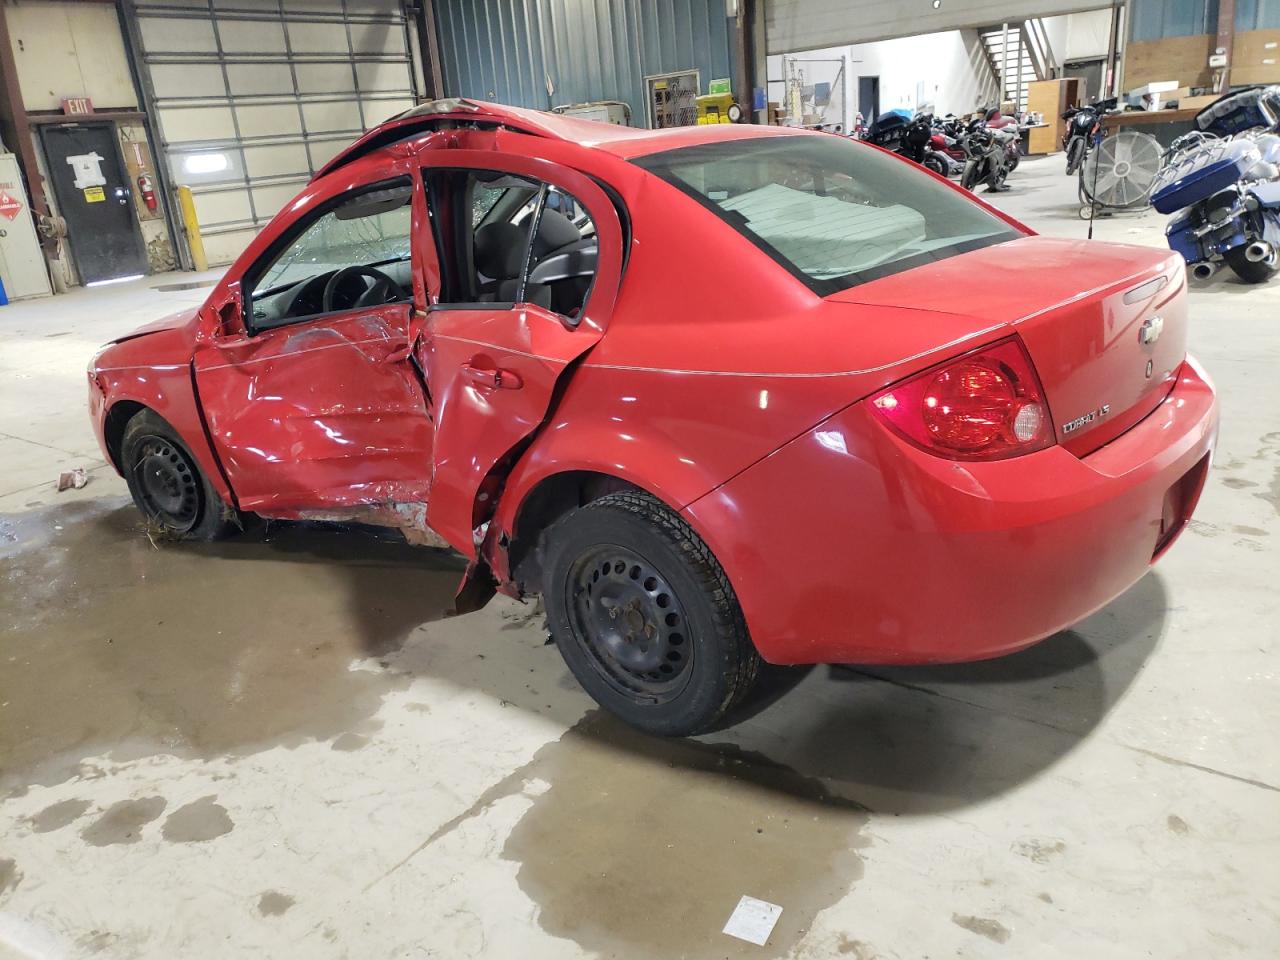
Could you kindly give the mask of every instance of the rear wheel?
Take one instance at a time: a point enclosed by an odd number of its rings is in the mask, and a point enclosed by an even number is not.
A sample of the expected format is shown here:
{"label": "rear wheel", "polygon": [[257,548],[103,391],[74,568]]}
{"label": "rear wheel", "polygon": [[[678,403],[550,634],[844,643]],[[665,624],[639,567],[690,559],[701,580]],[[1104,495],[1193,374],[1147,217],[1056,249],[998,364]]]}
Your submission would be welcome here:
{"label": "rear wheel", "polygon": [[1227,264],[1244,283],[1256,284],[1265,282],[1280,270],[1280,252],[1273,246],[1270,256],[1261,261],[1249,261],[1245,255],[1246,246],[1239,246],[1225,252],[1223,256]]}
{"label": "rear wheel", "polygon": [[143,410],[134,416],[125,427],[120,449],[120,464],[135,505],[161,535],[175,539],[212,540],[228,534],[236,528],[234,510],[224,504],[196,463],[194,458],[175,430],[162,418],[150,410]]}
{"label": "rear wheel", "polygon": [[937,154],[929,154],[924,159],[923,164],[926,168],[942,176],[946,176],[947,170],[943,161]]}
{"label": "rear wheel", "polygon": [[708,730],[747,695],[757,679],[760,663],[731,584],[710,550],[680,516],[648,494],[619,491],[569,514],[547,531],[543,591],[550,630],[566,662],[581,685],[601,705],[633,726],[657,735],[688,736]]}
{"label": "rear wheel", "polygon": [[1072,175],[1078,170],[1085,154],[1085,143],[1083,139],[1079,137],[1075,137],[1071,141],[1067,149],[1067,162],[1066,171],[1067,175]]}

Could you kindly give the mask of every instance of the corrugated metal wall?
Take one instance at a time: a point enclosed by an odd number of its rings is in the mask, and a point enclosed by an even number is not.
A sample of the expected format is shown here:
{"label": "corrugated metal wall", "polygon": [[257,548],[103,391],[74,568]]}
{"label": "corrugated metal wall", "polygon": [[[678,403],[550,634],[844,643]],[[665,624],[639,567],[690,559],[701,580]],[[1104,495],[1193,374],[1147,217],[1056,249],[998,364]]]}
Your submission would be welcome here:
{"label": "corrugated metal wall", "polygon": [[621,100],[631,105],[634,126],[647,126],[643,77],[655,74],[690,69],[698,69],[703,93],[711,78],[733,78],[732,53],[733,35],[724,0],[436,0],[435,7],[446,93],[539,109],[594,100]]}

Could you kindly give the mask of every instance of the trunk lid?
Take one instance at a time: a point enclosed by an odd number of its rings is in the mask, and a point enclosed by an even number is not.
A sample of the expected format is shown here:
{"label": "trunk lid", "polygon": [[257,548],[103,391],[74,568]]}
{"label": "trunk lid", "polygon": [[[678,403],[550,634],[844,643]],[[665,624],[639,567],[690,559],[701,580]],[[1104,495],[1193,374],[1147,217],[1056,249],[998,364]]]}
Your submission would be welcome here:
{"label": "trunk lid", "polygon": [[967,314],[991,323],[1004,323],[1022,339],[1043,385],[1059,444],[1082,457],[1123,433],[1155,409],[1172,388],[1186,352],[1186,276],[1182,259],[1170,251],[1125,245],[1028,237],[964,254],[842,291],[828,299],[849,303],[908,306],[919,309]]}

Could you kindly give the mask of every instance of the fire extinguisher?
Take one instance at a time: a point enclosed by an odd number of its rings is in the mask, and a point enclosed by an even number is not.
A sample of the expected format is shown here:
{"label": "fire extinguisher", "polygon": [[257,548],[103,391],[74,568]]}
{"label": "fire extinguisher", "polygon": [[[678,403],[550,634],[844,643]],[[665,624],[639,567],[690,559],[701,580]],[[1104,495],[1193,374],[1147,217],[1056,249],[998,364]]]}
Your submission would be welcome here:
{"label": "fire extinguisher", "polygon": [[139,175],[137,181],[137,185],[139,192],[146,207],[150,211],[155,212],[158,207],[158,200],[154,187],[154,183],[149,173],[144,172]]}

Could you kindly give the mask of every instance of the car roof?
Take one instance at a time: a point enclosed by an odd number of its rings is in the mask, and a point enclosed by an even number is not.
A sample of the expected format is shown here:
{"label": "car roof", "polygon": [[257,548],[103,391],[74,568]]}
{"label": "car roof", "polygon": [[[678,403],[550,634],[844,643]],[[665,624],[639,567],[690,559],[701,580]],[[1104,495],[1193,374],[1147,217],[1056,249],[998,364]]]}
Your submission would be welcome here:
{"label": "car roof", "polygon": [[712,124],[656,129],[635,128],[540,111],[473,100],[455,98],[425,102],[375,127],[337,155],[318,171],[313,179],[318,179],[359,158],[391,145],[432,130],[461,124],[507,129],[603,151],[623,159],[627,159],[711,141],[740,140],[777,136],[803,135],[807,132],[796,129],[747,124]]}

